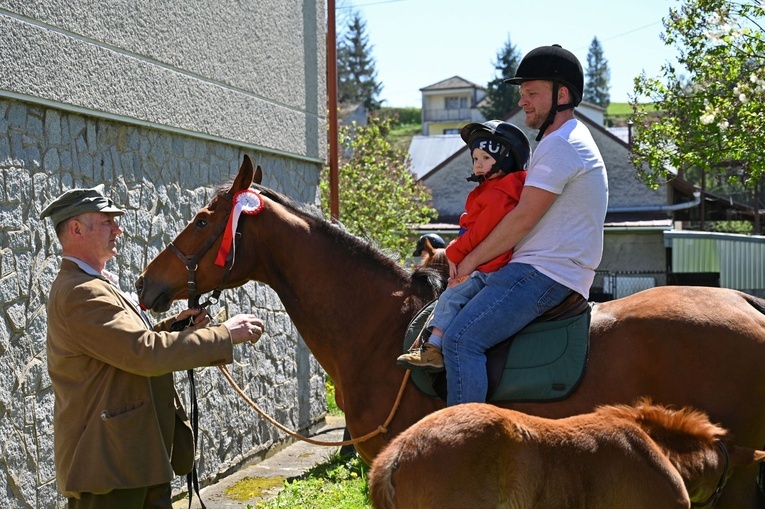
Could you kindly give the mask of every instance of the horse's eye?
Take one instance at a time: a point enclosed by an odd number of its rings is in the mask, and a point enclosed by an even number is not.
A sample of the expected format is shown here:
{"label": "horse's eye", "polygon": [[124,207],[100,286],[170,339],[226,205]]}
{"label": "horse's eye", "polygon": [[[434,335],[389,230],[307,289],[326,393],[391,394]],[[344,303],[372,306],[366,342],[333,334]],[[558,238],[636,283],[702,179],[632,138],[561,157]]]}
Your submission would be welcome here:
{"label": "horse's eye", "polygon": [[204,219],[200,219],[202,218],[196,220],[195,226],[198,228],[203,228],[207,226],[207,221]]}

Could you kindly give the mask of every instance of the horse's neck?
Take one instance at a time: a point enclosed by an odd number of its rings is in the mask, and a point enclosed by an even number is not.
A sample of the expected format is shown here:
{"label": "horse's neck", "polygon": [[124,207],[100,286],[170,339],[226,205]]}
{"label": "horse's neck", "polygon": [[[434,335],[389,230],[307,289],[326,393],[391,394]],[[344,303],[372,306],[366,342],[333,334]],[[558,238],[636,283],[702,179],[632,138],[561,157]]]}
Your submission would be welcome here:
{"label": "horse's neck", "polygon": [[317,359],[332,377],[336,365],[343,364],[345,355],[354,355],[357,361],[369,352],[379,351],[379,343],[387,341],[386,334],[396,333],[398,323],[408,319],[401,314],[409,291],[405,273],[388,264],[377,263],[364,253],[357,255],[324,228],[308,228],[299,221],[285,221],[281,230],[274,228],[270,233],[268,241],[271,247],[270,260],[266,265],[264,275],[260,279],[276,291],[296,327]]}

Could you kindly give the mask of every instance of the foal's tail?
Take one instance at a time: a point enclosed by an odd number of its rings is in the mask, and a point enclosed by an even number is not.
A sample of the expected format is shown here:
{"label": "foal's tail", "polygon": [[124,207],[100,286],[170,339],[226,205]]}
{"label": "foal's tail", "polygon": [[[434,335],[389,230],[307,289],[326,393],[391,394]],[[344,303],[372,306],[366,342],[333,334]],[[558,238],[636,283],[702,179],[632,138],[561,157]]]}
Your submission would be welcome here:
{"label": "foal's tail", "polygon": [[396,509],[396,503],[395,488],[393,485],[392,477],[398,466],[399,450],[398,452],[397,442],[394,442],[380,453],[376,458],[368,475],[368,482],[372,506],[376,509]]}

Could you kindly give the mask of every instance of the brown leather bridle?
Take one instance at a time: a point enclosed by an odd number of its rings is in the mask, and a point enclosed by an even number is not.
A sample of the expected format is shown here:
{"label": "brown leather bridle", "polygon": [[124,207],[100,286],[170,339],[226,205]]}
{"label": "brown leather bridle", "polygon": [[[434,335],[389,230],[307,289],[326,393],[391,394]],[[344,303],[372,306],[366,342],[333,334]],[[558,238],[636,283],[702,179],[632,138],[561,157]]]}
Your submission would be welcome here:
{"label": "brown leather bridle", "polygon": [[[171,242],[168,247],[184,264],[188,272],[187,282],[188,302],[188,307],[196,309],[209,307],[209,305],[217,302],[228,280],[233,267],[233,250],[226,259],[226,263],[224,275],[219,285],[213,292],[210,298],[205,303],[200,305],[196,285],[196,272],[201,259],[223,233],[228,225],[228,220],[220,222],[211,236],[207,239],[196,253],[192,255],[187,255]],[[227,199],[230,203],[233,196],[229,193],[224,193],[218,196]],[[234,241],[237,242],[240,234],[238,232]],[[184,327],[178,330],[183,330],[188,324],[183,323]]]}

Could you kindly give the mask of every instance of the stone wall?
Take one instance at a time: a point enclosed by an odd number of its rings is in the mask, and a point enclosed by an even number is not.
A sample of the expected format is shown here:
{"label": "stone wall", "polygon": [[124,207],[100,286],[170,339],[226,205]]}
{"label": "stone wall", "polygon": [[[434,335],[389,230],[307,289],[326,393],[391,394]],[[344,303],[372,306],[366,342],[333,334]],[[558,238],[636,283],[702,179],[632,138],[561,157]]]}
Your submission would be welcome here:
{"label": "stone wall", "polygon": [[[106,268],[119,274],[121,288],[129,290],[143,267],[154,258],[211,197],[213,188],[235,175],[246,151],[264,170],[264,184],[303,202],[317,204],[320,164],[196,137],[64,111],[28,102],[0,98],[0,437],[0,508],[64,508],[64,500],[57,494],[53,464],[52,389],[45,365],[46,295],[60,264],[60,248],[50,222],[38,219],[45,204],[66,189],[106,184],[106,192],[127,211],[120,224],[125,232],[119,243],[119,254]],[[258,344],[236,346],[232,374],[262,408],[291,429],[306,429],[325,416],[323,372],[298,335],[276,294],[264,285],[251,282],[238,289],[225,291],[213,314],[224,307],[228,314],[253,311],[264,318],[266,332]],[[284,437],[236,396],[216,368],[196,369],[196,383],[200,412],[200,476],[204,485],[254,455],[260,454]],[[176,380],[183,399],[188,400],[188,385],[185,374],[178,374]],[[174,485],[176,492],[186,488],[179,478]]]}

